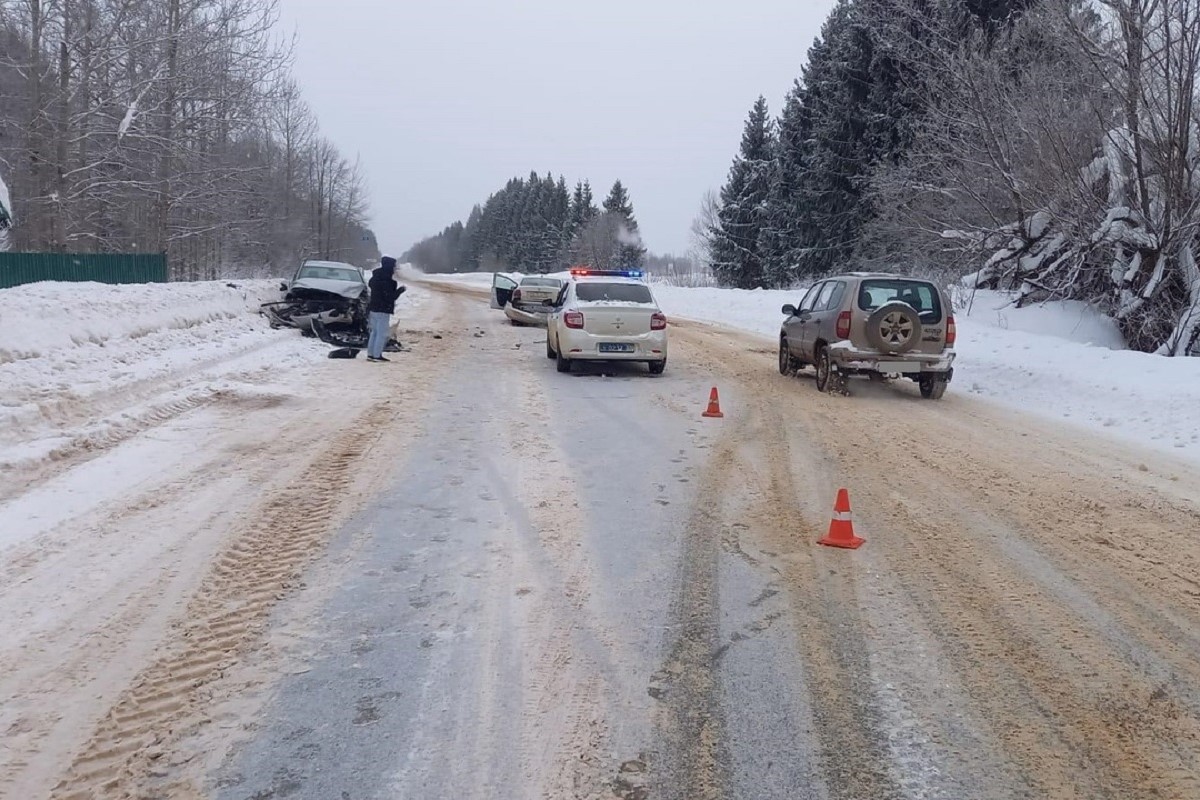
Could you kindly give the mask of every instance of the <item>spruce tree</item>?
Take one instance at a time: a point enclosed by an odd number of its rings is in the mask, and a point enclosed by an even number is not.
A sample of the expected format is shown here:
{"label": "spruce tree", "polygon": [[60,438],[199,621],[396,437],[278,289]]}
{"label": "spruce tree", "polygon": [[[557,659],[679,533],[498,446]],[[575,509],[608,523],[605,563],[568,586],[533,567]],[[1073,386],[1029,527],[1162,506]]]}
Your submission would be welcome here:
{"label": "spruce tree", "polygon": [[638,225],[628,193],[619,178],[614,184],[602,207],[606,213],[615,215],[623,221],[618,231],[619,245],[616,256],[617,263],[623,268],[639,268],[643,266],[646,249],[642,246]]}
{"label": "spruce tree", "polygon": [[[573,198],[564,177],[555,178],[549,172],[543,177],[532,171],[528,178],[512,178],[483,204],[474,206],[465,224],[457,221],[437,235],[412,245],[405,257],[423,269],[431,271],[486,271],[515,270],[542,273],[559,269],[567,263],[573,241],[600,215],[594,204],[590,185],[585,181],[578,182]],[[628,218],[620,217],[621,226],[628,226],[633,218],[629,208]],[[611,237],[615,251],[617,239],[615,232]]]}
{"label": "spruce tree", "polygon": [[765,219],[767,198],[771,187],[772,161],[774,153],[774,133],[765,98],[760,96],[752,107],[744,129],[739,155],[734,159],[727,182],[721,191],[721,201],[716,228],[712,232],[710,257],[716,277],[724,284],[744,288],[760,287],[768,284],[759,251],[760,237]]}

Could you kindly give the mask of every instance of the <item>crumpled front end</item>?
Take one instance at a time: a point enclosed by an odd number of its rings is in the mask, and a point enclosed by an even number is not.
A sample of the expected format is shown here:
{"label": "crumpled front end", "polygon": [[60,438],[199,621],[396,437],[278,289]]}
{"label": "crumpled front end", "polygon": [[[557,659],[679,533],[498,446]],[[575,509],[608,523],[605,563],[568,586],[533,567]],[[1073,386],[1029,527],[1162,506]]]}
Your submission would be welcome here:
{"label": "crumpled front end", "polygon": [[349,297],[342,293],[298,286],[291,289],[284,300],[262,304],[261,310],[274,327],[294,327],[306,331],[311,330],[313,321],[317,320],[334,329],[347,330],[366,328],[368,292],[364,289],[357,296]]}

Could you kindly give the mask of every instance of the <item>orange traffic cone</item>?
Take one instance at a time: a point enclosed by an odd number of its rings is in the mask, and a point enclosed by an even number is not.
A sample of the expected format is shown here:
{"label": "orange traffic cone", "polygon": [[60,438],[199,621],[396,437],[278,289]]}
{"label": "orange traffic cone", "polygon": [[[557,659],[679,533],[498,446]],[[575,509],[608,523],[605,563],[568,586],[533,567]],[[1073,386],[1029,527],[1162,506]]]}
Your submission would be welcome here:
{"label": "orange traffic cone", "polygon": [[820,545],[851,549],[856,549],[865,543],[865,539],[856,536],[854,532],[848,491],[843,487],[838,493],[835,505],[834,514],[827,536],[817,541]]}
{"label": "orange traffic cone", "polygon": [[719,397],[717,388],[713,387],[711,391],[707,410],[701,415],[706,418],[723,418],[723,414],[720,408]]}

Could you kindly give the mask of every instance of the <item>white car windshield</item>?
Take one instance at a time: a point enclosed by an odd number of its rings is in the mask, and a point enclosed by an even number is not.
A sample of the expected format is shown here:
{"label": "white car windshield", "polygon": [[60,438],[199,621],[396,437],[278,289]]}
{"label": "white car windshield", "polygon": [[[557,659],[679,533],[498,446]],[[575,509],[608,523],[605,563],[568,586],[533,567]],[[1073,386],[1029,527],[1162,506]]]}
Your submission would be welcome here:
{"label": "white car windshield", "polygon": [[317,266],[303,266],[297,277],[301,279],[307,278],[333,280],[352,282],[362,282],[361,274],[355,269]]}
{"label": "white car windshield", "polygon": [[579,300],[585,302],[596,302],[613,301],[643,304],[650,304],[654,302],[649,288],[642,284],[628,283],[612,283],[589,282],[577,284],[576,295]]}

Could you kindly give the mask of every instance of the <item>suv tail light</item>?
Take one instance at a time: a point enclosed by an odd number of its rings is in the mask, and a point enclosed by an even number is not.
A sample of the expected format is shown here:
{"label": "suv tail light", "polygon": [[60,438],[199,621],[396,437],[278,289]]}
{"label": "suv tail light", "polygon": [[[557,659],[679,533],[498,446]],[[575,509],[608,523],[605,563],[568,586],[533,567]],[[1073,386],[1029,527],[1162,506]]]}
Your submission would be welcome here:
{"label": "suv tail light", "polygon": [[837,316],[835,334],[839,340],[845,340],[850,338],[851,330],[851,311],[843,311]]}
{"label": "suv tail light", "polygon": [[945,343],[947,347],[951,347],[955,345],[956,339],[956,324],[953,315],[948,315],[947,319]]}
{"label": "suv tail light", "polygon": [[651,330],[665,330],[667,326],[667,318],[661,313],[655,312],[657,313],[652,314],[651,321]]}
{"label": "suv tail light", "polygon": [[563,323],[567,328],[576,329],[582,329],[584,326],[584,316],[581,312],[575,311],[564,313],[563,318]]}

